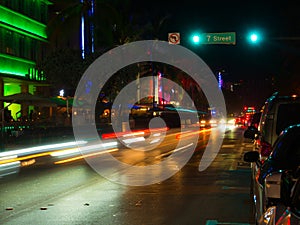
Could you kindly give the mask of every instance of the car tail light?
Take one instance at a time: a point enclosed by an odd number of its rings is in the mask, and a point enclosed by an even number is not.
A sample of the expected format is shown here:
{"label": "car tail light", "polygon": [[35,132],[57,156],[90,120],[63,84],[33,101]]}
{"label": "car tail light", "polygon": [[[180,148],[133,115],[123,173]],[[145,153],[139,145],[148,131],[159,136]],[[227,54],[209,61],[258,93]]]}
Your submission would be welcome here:
{"label": "car tail light", "polygon": [[267,142],[261,141],[260,153],[262,157],[268,157],[270,154],[272,150],[272,148],[271,144],[270,144]]}

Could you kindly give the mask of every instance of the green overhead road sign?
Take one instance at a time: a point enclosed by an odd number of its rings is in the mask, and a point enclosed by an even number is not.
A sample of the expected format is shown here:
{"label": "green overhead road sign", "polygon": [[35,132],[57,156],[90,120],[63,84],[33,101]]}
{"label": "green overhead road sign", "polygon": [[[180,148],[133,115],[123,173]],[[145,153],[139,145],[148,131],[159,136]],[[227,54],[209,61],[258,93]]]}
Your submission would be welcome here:
{"label": "green overhead road sign", "polygon": [[236,43],[236,36],[235,32],[225,32],[221,33],[202,33],[200,37],[200,43],[203,44],[228,44],[235,45]]}

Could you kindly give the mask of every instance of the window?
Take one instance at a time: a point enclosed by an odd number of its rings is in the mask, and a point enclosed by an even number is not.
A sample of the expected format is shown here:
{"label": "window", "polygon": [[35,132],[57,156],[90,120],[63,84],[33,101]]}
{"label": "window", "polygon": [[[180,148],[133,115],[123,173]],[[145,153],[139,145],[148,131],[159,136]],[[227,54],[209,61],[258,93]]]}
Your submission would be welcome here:
{"label": "window", "polygon": [[19,40],[19,56],[21,57],[25,57],[25,37],[22,35],[20,35]]}
{"label": "window", "polygon": [[10,31],[6,31],[5,36],[5,43],[4,41],[5,49],[5,53],[9,54],[13,54],[13,33]]}
{"label": "window", "polygon": [[287,104],[283,104],[279,105],[278,110],[277,120],[276,129],[276,134],[279,135],[282,130],[293,124],[295,124],[300,123],[300,104],[298,103],[291,103]]}
{"label": "window", "polygon": [[12,6],[12,1],[10,0],[1,0],[0,3],[9,8],[13,7]]}
{"label": "window", "polygon": [[36,43],[35,42],[31,40],[30,56],[30,59],[34,61],[36,61],[37,56]]}
{"label": "window", "polygon": [[41,16],[41,22],[43,23],[47,23],[47,5],[46,4],[42,2],[41,5],[41,12],[40,10]]}
{"label": "window", "polygon": [[274,149],[272,155],[273,160],[275,161],[277,166],[281,168],[278,169],[292,169],[297,168],[300,164],[300,144],[299,140],[300,134],[299,130],[295,130],[293,127],[291,130],[289,128],[288,132],[280,136],[279,137],[274,145]]}

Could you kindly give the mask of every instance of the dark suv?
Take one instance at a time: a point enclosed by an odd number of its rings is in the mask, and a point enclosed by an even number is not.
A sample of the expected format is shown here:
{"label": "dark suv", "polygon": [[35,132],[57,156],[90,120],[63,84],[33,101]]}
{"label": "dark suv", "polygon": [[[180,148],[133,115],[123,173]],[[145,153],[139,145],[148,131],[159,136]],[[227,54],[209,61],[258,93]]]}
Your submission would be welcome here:
{"label": "dark suv", "polygon": [[270,97],[266,100],[264,105],[262,108],[260,120],[257,128],[253,126],[248,127],[244,134],[244,137],[253,139],[255,148],[260,152],[261,159],[265,159],[269,155],[272,150],[272,147],[279,134],[286,128],[291,125],[300,123],[300,98],[296,96],[280,96],[278,92],[276,92]]}

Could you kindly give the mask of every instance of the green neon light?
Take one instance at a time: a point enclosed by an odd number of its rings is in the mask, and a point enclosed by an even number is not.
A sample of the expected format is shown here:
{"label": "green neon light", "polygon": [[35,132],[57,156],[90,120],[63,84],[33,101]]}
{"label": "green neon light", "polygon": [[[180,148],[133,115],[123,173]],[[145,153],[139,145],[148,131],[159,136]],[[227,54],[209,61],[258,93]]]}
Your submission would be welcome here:
{"label": "green neon light", "polygon": [[34,67],[35,67],[36,63],[35,62],[8,55],[2,54],[0,52],[0,73],[10,74],[13,75],[25,77],[28,73],[28,69]]}
{"label": "green neon light", "polygon": [[[19,84],[4,84],[4,96],[10,95],[14,94],[19,93],[21,92],[21,88]],[[21,105],[19,104],[11,104],[8,108],[10,111],[11,109],[11,114],[15,120],[17,119],[16,115],[21,109]],[[4,106],[8,105],[10,103],[4,103]]]}
{"label": "green neon light", "polygon": [[53,3],[47,0],[40,0],[40,2],[43,2],[48,5],[52,5]]}
{"label": "green neon light", "polygon": [[47,38],[46,29],[46,25],[43,24],[37,21],[23,15],[19,13],[13,11],[7,8],[0,5],[0,22],[7,24],[19,29],[35,35],[46,39]]}
{"label": "green neon light", "polygon": [[2,24],[0,22],[0,27],[3,27],[4,28],[12,31],[23,35],[29,37],[40,41],[47,42],[47,40],[45,40],[45,39],[35,35],[29,33],[15,28],[8,25]]}

